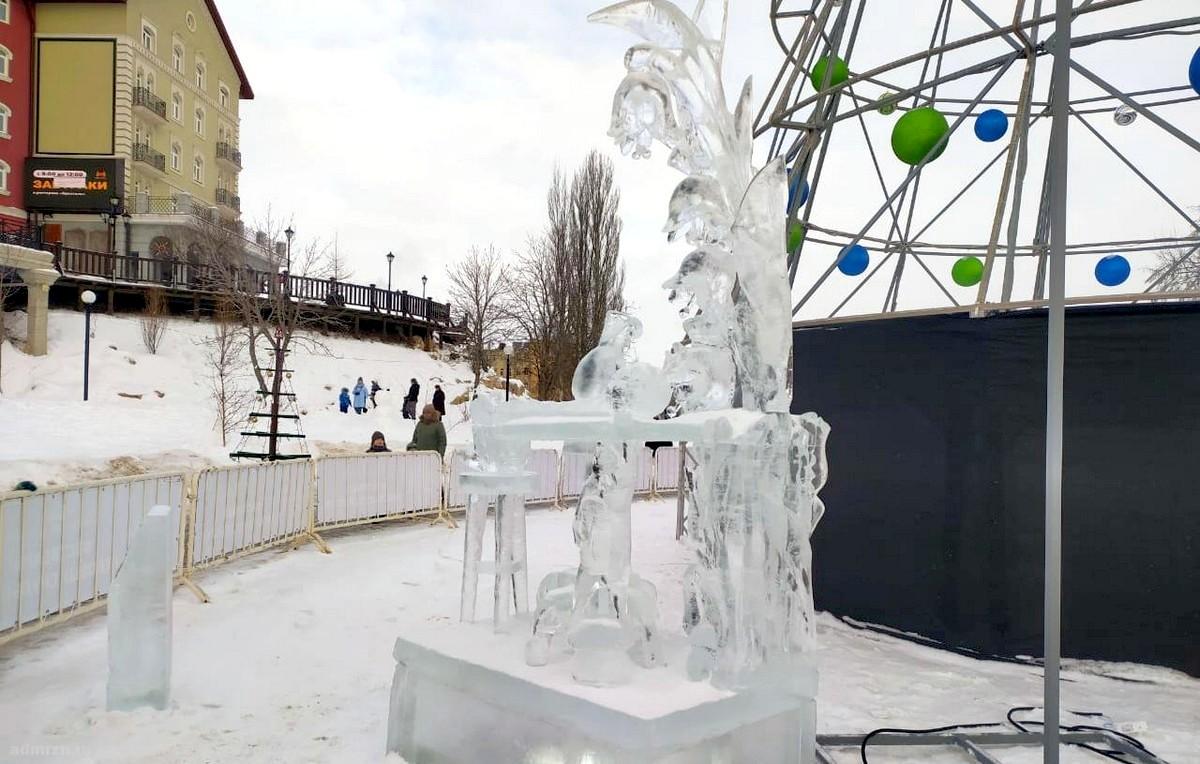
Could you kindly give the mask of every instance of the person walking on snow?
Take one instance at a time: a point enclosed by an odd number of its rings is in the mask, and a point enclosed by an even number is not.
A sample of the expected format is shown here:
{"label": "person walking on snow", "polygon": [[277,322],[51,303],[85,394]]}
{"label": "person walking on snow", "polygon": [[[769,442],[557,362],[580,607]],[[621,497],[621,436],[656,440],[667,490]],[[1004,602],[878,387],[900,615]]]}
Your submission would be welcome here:
{"label": "person walking on snow", "polygon": [[416,419],[416,407],[419,400],[420,391],[420,387],[416,379],[412,378],[409,390],[404,400],[403,415],[405,419]]}
{"label": "person walking on snow", "polygon": [[356,413],[361,414],[365,413],[368,393],[366,385],[364,383],[363,378],[359,377],[356,385],[353,390],[353,403]]}
{"label": "person walking on snow", "polygon": [[376,380],[372,380],[370,390],[370,394],[369,398],[373,408],[377,408],[376,394],[383,389]]}
{"label": "person walking on snow", "polygon": [[443,418],[446,412],[445,405],[445,394],[439,384],[435,384],[435,390],[432,397],[432,405]]}
{"label": "person walking on snow", "polygon": [[425,405],[419,420],[414,428],[412,439],[406,447],[407,451],[436,451],[444,458],[446,443],[446,433],[439,414],[432,405]]}
{"label": "person walking on snow", "polygon": [[339,407],[341,413],[348,413],[351,403],[351,399],[349,389],[344,386],[341,390],[339,397]]}

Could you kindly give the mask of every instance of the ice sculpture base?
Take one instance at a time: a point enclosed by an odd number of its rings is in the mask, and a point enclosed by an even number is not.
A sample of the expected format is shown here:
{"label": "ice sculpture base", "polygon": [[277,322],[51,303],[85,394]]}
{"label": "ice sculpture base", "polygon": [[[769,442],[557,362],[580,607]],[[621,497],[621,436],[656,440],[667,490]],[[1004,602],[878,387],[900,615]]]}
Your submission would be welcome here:
{"label": "ice sculpture base", "polygon": [[562,679],[562,667],[529,668],[516,660],[512,666],[499,666],[505,656],[519,656],[520,651],[489,644],[507,639],[465,626],[459,629],[473,633],[465,639],[450,639],[448,652],[399,638],[393,651],[397,662],[391,697],[387,748],[413,764],[470,764],[486,761],[540,764],[587,762],[598,764],[715,764],[719,762],[755,762],[759,764],[810,764],[815,761],[816,670],[808,664],[791,673],[790,683],[736,693],[723,692],[686,678],[683,640],[672,649],[670,666],[638,673],[632,684],[614,690],[582,687]]}

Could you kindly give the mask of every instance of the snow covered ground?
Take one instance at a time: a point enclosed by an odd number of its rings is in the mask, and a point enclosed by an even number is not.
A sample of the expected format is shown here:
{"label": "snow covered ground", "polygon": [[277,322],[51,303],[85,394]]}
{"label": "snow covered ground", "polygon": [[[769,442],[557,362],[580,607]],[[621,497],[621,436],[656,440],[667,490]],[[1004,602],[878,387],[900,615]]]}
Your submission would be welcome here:
{"label": "snow covered ground", "polygon": [[[104,615],[96,614],[0,648],[0,761],[141,762],[366,762],[383,760],[394,637],[433,626],[456,628],[463,531],[419,524],[360,530],[331,537],[332,555],[322,555],[309,546],[294,552],[269,552],[203,573],[198,580],[213,599],[203,606],[185,589],[176,591],[173,707],[165,712],[108,713],[103,710],[106,651]],[[1002,720],[1008,707],[1041,703],[1040,672],[1033,667],[973,660],[853,629],[825,616],[820,626],[820,731],[846,733],[863,732],[882,726],[915,727]],[[1166,760],[1178,764],[1200,761],[1200,681],[1165,670],[1127,665],[1072,664],[1064,674],[1064,708],[1105,713]],[[674,503],[648,500],[634,506],[634,567],[658,586],[663,625],[675,630],[682,608],[676,595],[686,560],[674,537]],[[577,564],[569,511],[542,510],[529,513],[530,582],[534,584],[549,570]],[[904,758],[879,748],[871,754],[871,763],[964,761],[927,751]],[[1005,751],[1007,764],[1040,761],[1037,751]],[[1065,762],[1104,761],[1085,752],[1068,750]],[[480,613],[487,612],[486,582],[481,582]],[[857,753],[846,751],[840,761],[858,761]]]}
{"label": "snow covered ground", "polygon": [[[43,486],[149,471],[189,469],[230,461],[213,426],[214,411],[207,385],[209,374],[201,343],[214,330],[211,322],[171,319],[157,356],[144,350],[137,316],[94,315],[89,402],[82,402],[83,315],[57,309],[49,315],[49,355],[37,358],[26,356],[10,337],[24,338],[24,312],[2,314],[11,335],[3,350],[0,383],[0,493],[24,479]],[[382,430],[393,448],[402,448],[411,436],[412,422],[401,417],[401,401],[413,376],[421,384],[422,405],[430,400],[436,382],[447,392],[447,433],[450,444],[470,442],[469,425],[462,422],[462,411],[449,403],[468,388],[472,373],[464,363],[444,363],[423,352],[399,345],[332,336],[322,339],[330,351],[328,355],[297,349],[287,359],[310,448],[315,454],[365,450],[373,430]],[[368,385],[373,378],[390,391],[378,394],[379,408],[362,415],[339,413],[336,399],[342,386],[352,388],[360,375]]]}

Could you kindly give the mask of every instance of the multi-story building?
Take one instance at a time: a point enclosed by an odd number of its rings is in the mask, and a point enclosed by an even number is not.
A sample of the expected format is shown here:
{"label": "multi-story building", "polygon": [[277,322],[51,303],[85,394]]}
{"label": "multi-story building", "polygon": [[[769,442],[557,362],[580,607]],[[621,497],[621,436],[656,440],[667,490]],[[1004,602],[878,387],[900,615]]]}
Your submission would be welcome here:
{"label": "multi-story building", "polygon": [[191,260],[197,255],[186,250],[198,220],[241,231],[238,178],[243,163],[239,146],[239,102],[254,95],[214,0],[94,0],[90,2],[38,0],[34,41],[36,68],[32,154],[27,174],[31,190],[66,181],[86,186],[86,191],[48,196],[43,202],[35,189],[25,206],[32,212],[49,213],[41,220],[47,237],[59,236],[66,246],[162,259]]}
{"label": "multi-story building", "polygon": [[33,66],[32,44],[34,4],[31,0],[0,0],[0,221],[22,225],[26,220],[22,179],[25,162],[30,150],[30,109]]}

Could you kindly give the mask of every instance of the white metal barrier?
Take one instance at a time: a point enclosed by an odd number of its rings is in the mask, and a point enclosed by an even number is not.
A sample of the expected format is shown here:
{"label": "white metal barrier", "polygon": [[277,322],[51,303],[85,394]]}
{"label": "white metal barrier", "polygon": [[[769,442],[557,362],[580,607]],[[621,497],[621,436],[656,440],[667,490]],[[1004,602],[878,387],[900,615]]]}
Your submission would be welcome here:
{"label": "white metal barrier", "polygon": [[526,465],[527,469],[537,474],[537,481],[534,491],[526,497],[526,501],[536,503],[558,501],[559,470],[559,453],[553,449],[537,449],[532,451]]}
{"label": "white metal barrier", "polygon": [[[178,473],[115,479],[74,487],[0,496],[0,636],[96,605],[108,594],[110,584],[142,519],[153,506],[166,505],[180,512],[184,493],[184,474]],[[177,544],[175,567],[178,572],[183,564],[182,533]]]}
{"label": "white metal barrier", "polygon": [[680,449],[676,446],[660,447],[655,451],[655,491],[665,490],[672,491],[678,488],[680,461]]}
{"label": "white metal barrier", "polygon": [[649,448],[643,447],[633,455],[635,467],[635,493],[652,493],[655,489],[654,479],[656,470],[654,454]]}
{"label": "white metal barrier", "polygon": [[317,498],[315,527],[319,529],[373,522],[404,516],[437,512],[443,501],[442,459],[436,452],[400,452],[319,459],[316,463],[317,477]]}
{"label": "white metal barrier", "polygon": [[461,508],[466,506],[466,495],[458,485],[458,476],[466,465],[468,456],[466,451],[459,449],[454,449],[448,461],[446,493],[446,508]]}
{"label": "white metal barrier", "polygon": [[560,499],[576,498],[580,495],[582,487],[594,460],[593,452],[564,451],[561,460],[560,489]]}
{"label": "white metal barrier", "polygon": [[202,568],[227,559],[288,541],[307,532],[311,464],[306,461],[282,461],[273,463],[216,468],[201,472],[198,478],[190,562],[192,568]]}

